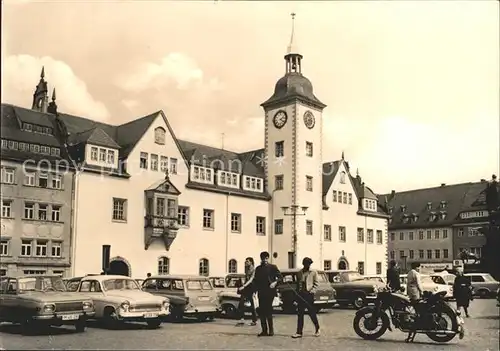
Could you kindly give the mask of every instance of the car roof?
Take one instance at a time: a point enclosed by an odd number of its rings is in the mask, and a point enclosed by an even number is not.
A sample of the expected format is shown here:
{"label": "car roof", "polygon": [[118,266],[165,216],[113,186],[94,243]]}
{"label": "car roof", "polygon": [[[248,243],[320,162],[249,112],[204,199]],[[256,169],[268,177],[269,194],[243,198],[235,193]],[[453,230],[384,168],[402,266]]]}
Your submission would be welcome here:
{"label": "car roof", "polygon": [[[284,269],[280,271],[283,275],[283,273],[285,274],[296,273],[302,270],[302,268],[293,268],[291,269]],[[314,270],[320,273],[324,273],[326,271],[320,270]]]}
{"label": "car roof", "polygon": [[62,279],[63,278],[59,275],[53,275],[49,274],[39,275],[34,274],[32,275],[22,275],[14,277],[15,276],[3,276],[2,278],[20,279],[21,278],[32,278],[36,277],[45,278],[58,278]]}
{"label": "car roof", "polygon": [[356,270],[325,270],[321,272],[328,273],[360,273]]}
{"label": "car roof", "polygon": [[123,279],[134,280],[134,279],[127,276],[119,275],[87,275],[89,276],[82,277],[81,280],[93,280],[102,281],[112,279]]}
{"label": "car roof", "polygon": [[[204,280],[208,280],[210,278],[209,277],[203,276],[191,275],[157,275],[146,278],[145,280],[154,279],[177,279],[182,280],[187,279]],[[214,277],[210,277],[211,278],[215,278]],[[219,278],[223,278],[225,277],[221,277]]]}
{"label": "car roof", "polygon": [[467,273],[463,275],[467,276],[478,275],[480,276],[489,275],[489,273]]}

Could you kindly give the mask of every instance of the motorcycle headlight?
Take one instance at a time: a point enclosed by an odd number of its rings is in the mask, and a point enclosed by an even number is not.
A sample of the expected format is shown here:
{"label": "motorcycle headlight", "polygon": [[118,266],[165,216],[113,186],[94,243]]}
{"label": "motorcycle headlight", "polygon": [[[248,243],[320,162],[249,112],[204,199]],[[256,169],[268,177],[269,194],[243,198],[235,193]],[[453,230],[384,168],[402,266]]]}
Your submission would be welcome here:
{"label": "motorcycle headlight", "polygon": [[379,290],[379,289],[377,285],[373,285],[373,290],[376,294]]}
{"label": "motorcycle headlight", "polygon": [[55,305],[53,304],[45,304],[43,307],[43,312],[46,313],[51,313],[55,311]]}
{"label": "motorcycle headlight", "polygon": [[438,288],[437,286],[433,288],[433,291],[434,293],[438,291],[439,290],[439,286]]}
{"label": "motorcycle headlight", "polygon": [[168,310],[170,305],[169,300],[164,300],[162,304],[163,309]]}
{"label": "motorcycle headlight", "polygon": [[93,308],[93,303],[90,301],[84,301],[82,305],[83,305],[83,309],[85,310],[89,310]]}
{"label": "motorcycle headlight", "polygon": [[124,310],[124,311],[128,311],[130,307],[130,302],[128,301],[124,301],[120,306],[120,308]]}

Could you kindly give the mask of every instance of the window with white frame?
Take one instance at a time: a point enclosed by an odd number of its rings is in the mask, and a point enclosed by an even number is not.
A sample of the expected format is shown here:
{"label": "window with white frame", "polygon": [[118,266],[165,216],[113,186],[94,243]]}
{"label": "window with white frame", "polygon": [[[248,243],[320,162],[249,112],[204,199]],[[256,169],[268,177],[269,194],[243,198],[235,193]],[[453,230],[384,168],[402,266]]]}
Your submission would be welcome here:
{"label": "window with white frame", "polygon": [[62,255],[62,243],[60,242],[54,242],[54,240],[51,244],[51,256],[54,257],[61,257]]}
{"label": "window with white frame", "polygon": [[91,161],[98,161],[98,148],[96,147],[91,147],[90,158],[91,156]]}
{"label": "window with white frame", "polygon": [[256,219],[256,231],[257,235],[265,235],[266,231],[266,221],[265,217],[257,216]]}
{"label": "window with white frame", "polygon": [[332,261],[330,260],[324,260],[323,266],[323,270],[328,271],[332,269]]}
{"label": "window with white frame", "polygon": [[14,184],[15,182],[15,169],[12,168],[2,167],[1,172],[1,182],[5,184]]}
{"label": "window with white frame", "polygon": [[114,165],[115,161],[115,151],[113,150],[107,150],[107,163],[111,165]]}
{"label": "window with white frame", "polygon": [[41,241],[37,240],[35,247],[35,256],[40,257],[46,257],[47,255],[48,242],[46,241]]}
{"label": "window with white frame", "polygon": [[57,205],[52,205],[51,218],[52,221],[57,222],[61,222],[61,206]]}
{"label": "window with white frame", "polygon": [[113,206],[112,219],[118,221],[126,221],[126,209],[127,201],[126,199],[118,198],[113,198]]}
{"label": "window with white frame", "polygon": [[32,254],[32,240],[22,240],[21,245],[21,251],[20,256],[31,256]]}
{"label": "window with white frame", "polygon": [[284,176],[282,175],[276,175],[275,178],[275,190],[283,190],[284,184],[283,185],[284,180]]}
{"label": "window with white frame", "polygon": [[313,221],[309,220],[306,220],[306,235],[313,235]]}
{"label": "window with white frame", "polygon": [[284,141],[277,141],[279,142],[275,142],[275,156],[276,158],[285,156],[284,155]]}
{"label": "window with white frame", "polygon": [[382,274],[382,263],[380,262],[376,262],[376,273],[377,275]]}
{"label": "window with white frame", "polygon": [[160,159],[160,170],[163,174],[164,173],[168,170],[168,157],[164,156],[161,156]]}
{"label": "window with white frame", "polygon": [[157,127],[154,131],[154,135],[155,143],[157,144],[164,145],[165,143],[165,139],[166,133],[165,129],[161,127]]}
{"label": "window with white frame", "polygon": [[352,205],[353,196],[352,193],[349,193],[348,196],[348,204],[351,205]]}
{"label": "window with white frame", "polygon": [[383,244],[383,234],[382,230],[377,230],[376,233],[377,238],[376,241],[377,239],[377,244]]}
{"label": "window with white frame", "polygon": [[189,207],[183,206],[178,206],[178,224],[185,227],[189,226]]}
{"label": "window with white frame", "polygon": [[34,172],[26,171],[24,174],[24,185],[27,186],[35,186],[36,173]]}
{"label": "window with white frame", "polygon": [[48,186],[48,173],[44,172],[40,172],[38,175],[38,186],[43,188],[47,188]]}
{"label": "window with white frame", "polygon": [[241,233],[241,214],[235,213],[231,213],[231,230],[232,232]]}
{"label": "window with white frame", "polygon": [[284,219],[276,219],[274,222],[274,234],[283,234],[284,225],[283,220]]}
{"label": "window with white frame", "polygon": [[263,179],[249,176],[244,176],[244,180],[243,189],[246,190],[262,192],[263,190]]}
{"label": "window with white frame", "polygon": [[41,153],[46,155],[50,155],[50,147],[47,146],[43,146],[42,144],[41,149]]}
{"label": "window with white frame", "polygon": [[213,182],[213,171],[211,168],[198,166],[192,166],[192,174],[191,179],[194,181],[202,183],[212,184]]}
{"label": "window with white frame", "polygon": [[1,240],[0,243],[0,256],[8,256],[9,254],[9,241],[7,240]]}
{"label": "window with white frame", "polygon": [[175,158],[170,158],[170,169],[169,173],[172,174],[177,174],[178,162],[179,161]]}
{"label": "window with white frame", "polygon": [[324,228],[324,241],[330,241],[332,240],[332,236],[331,225],[326,225],[325,223]]}
{"label": "window with white frame", "polygon": [[16,141],[9,141],[8,145],[9,149],[17,150],[18,148],[18,144],[20,144]]}
{"label": "window with white frame", "polygon": [[2,200],[2,209],[1,214],[3,218],[12,218],[12,200]]}
{"label": "window with white frame", "polygon": [[28,275],[45,275],[47,271],[45,270],[23,270],[23,274]]}
{"label": "window with white frame", "polygon": [[101,148],[99,148],[99,162],[106,162],[106,156],[107,152],[106,151],[108,150]]}
{"label": "window with white frame", "polygon": [[373,233],[374,235],[373,229],[367,229],[367,241],[368,243],[372,243],[374,242],[374,238]]}
{"label": "window with white frame", "polygon": [[167,275],[169,274],[170,264],[170,259],[167,257],[163,256],[158,259],[158,274],[161,275]]}
{"label": "window with white frame", "polygon": [[357,228],[357,242],[360,243],[364,242],[364,229],[362,228]]}
{"label": "window with white frame", "polygon": [[203,209],[203,229],[214,229],[214,210],[210,209]]}
{"label": "window with white frame", "polygon": [[34,219],[35,217],[35,204],[33,203],[25,203],[24,206],[24,219]]}
{"label": "window with white frame", "polygon": [[143,169],[147,169],[148,167],[148,153],[142,152],[140,154],[140,168]]}
{"label": "window with white frame", "polygon": [[53,189],[62,189],[62,175],[58,174],[52,174],[51,179],[51,184]]}
{"label": "window with white frame", "polygon": [[313,177],[311,176],[306,176],[306,191],[313,191]]}
{"label": "window with white frame", "polygon": [[48,209],[48,205],[44,204],[38,204],[38,219],[42,221],[47,221]]}
{"label": "window with white frame", "polygon": [[337,192],[338,191],[334,190],[332,192],[332,200],[333,202],[337,202]]}
{"label": "window with white frame", "polygon": [[237,260],[233,259],[230,259],[228,263],[228,273],[237,273]]}
{"label": "window with white frame", "polygon": [[345,192],[343,192],[343,203],[346,204],[347,204],[347,193]]}
{"label": "window with white frame", "polygon": [[218,184],[221,185],[229,187],[239,188],[239,174],[231,172],[222,171],[218,171]]}
{"label": "window with white frame", "polygon": [[346,242],[346,227],[344,226],[340,226],[338,227],[339,235],[339,242]]}
{"label": "window with white frame", "polygon": [[202,276],[209,276],[209,260],[205,258],[203,258],[199,260],[199,275]]}
{"label": "window with white frame", "polygon": [[158,171],[158,155],[154,154],[151,154],[151,160],[150,169],[154,171]]}
{"label": "window with white frame", "polygon": [[311,142],[306,142],[306,156],[309,157],[313,157],[313,143]]}
{"label": "window with white frame", "polygon": [[60,150],[61,149],[52,147],[51,150],[51,155],[54,156],[60,156]]}
{"label": "window with white frame", "polygon": [[8,140],[2,139],[1,142],[1,148],[6,149],[8,148]]}

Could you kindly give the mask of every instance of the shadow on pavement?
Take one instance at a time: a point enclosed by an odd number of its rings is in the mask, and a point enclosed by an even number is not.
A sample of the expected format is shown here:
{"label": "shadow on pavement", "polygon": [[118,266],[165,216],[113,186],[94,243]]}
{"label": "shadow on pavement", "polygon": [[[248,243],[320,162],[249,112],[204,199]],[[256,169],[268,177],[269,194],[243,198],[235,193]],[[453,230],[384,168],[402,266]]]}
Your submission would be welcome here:
{"label": "shadow on pavement", "polygon": [[[386,339],[379,339],[371,341],[365,340],[367,342],[384,343],[388,343],[388,344],[392,343],[395,344],[408,345],[410,344],[431,345],[435,346],[440,345],[440,346],[445,345],[455,346],[454,347],[461,345],[454,342],[444,343],[438,343],[430,341],[419,341],[418,339],[419,335],[417,335],[414,342],[410,343],[406,343],[404,340],[406,334],[402,333],[402,339],[400,340]],[[363,341],[363,339],[354,337],[338,337],[335,339],[340,340],[359,341]],[[426,336],[422,334],[421,337],[427,338],[426,337]],[[367,349],[369,346],[369,344],[367,344]]]}
{"label": "shadow on pavement", "polygon": [[[60,335],[75,334],[76,330],[71,326],[63,326],[61,327],[51,327],[41,328],[31,333],[27,336],[37,336],[56,335]],[[21,325],[17,324],[0,324],[0,333],[6,333],[16,335],[23,335]]]}

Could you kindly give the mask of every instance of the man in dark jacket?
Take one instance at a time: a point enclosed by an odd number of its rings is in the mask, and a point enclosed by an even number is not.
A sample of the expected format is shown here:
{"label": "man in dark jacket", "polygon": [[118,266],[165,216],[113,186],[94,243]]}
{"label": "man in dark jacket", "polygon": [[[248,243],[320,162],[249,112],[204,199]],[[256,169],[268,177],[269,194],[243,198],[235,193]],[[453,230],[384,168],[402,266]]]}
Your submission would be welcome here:
{"label": "man in dark jacket", "polygon": [[396,262],[395,260],[391,260],[390,262],[390,266],[387,270],[387,275],[386,273],[387,279],[387,285],[394,291],[399,291],[401,288],[400,276],[399,271],[396,266]]}
{"label": "man in dark jacket", "polygon": [[245,284],[239,291],[243,290],[247,285],[253,284],[254,290],[257,292],[259,305],[258,312],[262,330],[257,336],[270,336],[274,335],[273,316],[273,306],[272,306],[274,299],[277,295],[276,287],[282,276],[277,266],[268,262],[270,256],[268,252],[263,252],[260,254],[261,264],[255,268],[253,276]]}

